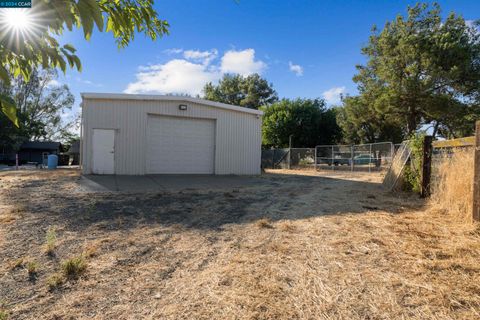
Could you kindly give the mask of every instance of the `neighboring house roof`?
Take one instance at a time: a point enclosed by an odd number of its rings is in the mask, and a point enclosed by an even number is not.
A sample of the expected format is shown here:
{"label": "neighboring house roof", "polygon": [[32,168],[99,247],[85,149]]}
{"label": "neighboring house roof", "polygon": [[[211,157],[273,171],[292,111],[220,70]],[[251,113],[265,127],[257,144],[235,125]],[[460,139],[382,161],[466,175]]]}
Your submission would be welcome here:
{"label": "neighboring house roof", "polygon": [[74,141],[71,146],[69,150],[68,151],[69,154],[79,153],[80,151],[80,141],[78,140],[76,141]]}
{"label": "neighboring house roof", "polygon": [[59,150],[61,145],[60,142],[40,141],[29,141],[24,143],[20,146],[20,150],[30,149],[31,150]]}
{"label": "neighboring house roof", "polygon": [[253,114],[258,115],[263,115],[263,111],[228,104],[216,102],[208,100],[183,96],[155,95],[129,94],[107,93],[81,93],[82,99],[93,99],[116,100],[144,100],[175,101],[179,101],[195,103],[201,104],[218,108]]}

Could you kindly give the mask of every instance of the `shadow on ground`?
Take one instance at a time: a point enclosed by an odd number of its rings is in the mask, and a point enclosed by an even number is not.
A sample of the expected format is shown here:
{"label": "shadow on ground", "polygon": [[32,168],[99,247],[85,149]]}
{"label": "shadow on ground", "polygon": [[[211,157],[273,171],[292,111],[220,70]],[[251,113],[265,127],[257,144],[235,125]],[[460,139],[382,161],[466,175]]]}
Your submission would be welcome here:
{"label": "shadow on ground", "polygon": [[[67,177],[63,179],[57,179],[52,183],[47,176],[31,179],[18,186],[21,191],[6,199],[7,203],[16,206],[23,206],[31,217],[17,227],[27,231],[35,226],[63,225],[69,230],[80,231],[92,228],[104,230],[124,230],[150,224],[173,225],[180,225],[187,228],[221,230],[226,224],[240,224],[253,222],[260,219],[267,219],[271,221],[304,219],[317,216],[377,212],[395,214],[422,208],[423,202],[416,197],[403,194],[392,194],[384,191],[379,183],[331,178],[329,177],[282,174],[266,174],[261,176],[249,177],[227,176],[154,176],[140,177],[110,176]],[[79,187],[82,191],[67,191],[67,184]],[[85,180],[97,185],[98,191],[90,186],[85,187]],[[124,192],[110,192],[117,189]],[[88,187],[90,192],[82,192]]]}
{"label": "shadow on ground", "polygon": [[148,192],[169,191],[192,190],[196,189],[209,190],[221,190],[226,189],[253,186],[263,181],[255,176],[244,176],[226,175],[222,176],[208,175],[146,175],[142,176],[116,175],[83,175],[79,181],[80,187],[86,192],[105,192],[109,191],[113,192],[117,191],[126,192]]}

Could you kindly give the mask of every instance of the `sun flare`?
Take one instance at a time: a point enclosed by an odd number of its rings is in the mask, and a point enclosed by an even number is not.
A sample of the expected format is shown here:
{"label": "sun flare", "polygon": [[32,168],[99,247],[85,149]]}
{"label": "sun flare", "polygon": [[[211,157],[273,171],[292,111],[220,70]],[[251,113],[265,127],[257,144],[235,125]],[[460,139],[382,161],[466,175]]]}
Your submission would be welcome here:
{"label": "sun flare", "polygon": [[0,12],[0,29],[7,31],[18,33],[26,34],[32,31],[33,25],[33,21],[31,13],[26,9],[2,9]]}
{"label": "sun flare", "polygon": [[14,29],[18,29],[25,30],[30,28],[31,26],[31,18],[27,10],[23,9],[12,9],[7,11],[4,15],[4,23],[6,24],[10,27]]}

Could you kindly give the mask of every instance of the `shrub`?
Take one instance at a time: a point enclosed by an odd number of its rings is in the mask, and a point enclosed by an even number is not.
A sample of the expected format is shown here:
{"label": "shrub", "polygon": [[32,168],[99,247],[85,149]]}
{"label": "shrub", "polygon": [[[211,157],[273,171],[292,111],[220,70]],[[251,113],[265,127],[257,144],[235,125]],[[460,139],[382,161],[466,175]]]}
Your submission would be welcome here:
{"label": "shrub", "polygon": [[85,272],[87,268],[87,264],[83,255],[68,259],[64,261],[63,261],[61,265],[64,276],[69,279],[73,279],[77,278]]}
{"label": "shrub", "polygon": [[404,183],[403,188],[407,191],[412,191],[417,193],[421,192],[421,178],[423,155],[423,144],[425,136],[425,133],[416,133],[411,136],[408,143],[411,150],[410,162],[410,166],[407,165],[404,170],[403,175]]}

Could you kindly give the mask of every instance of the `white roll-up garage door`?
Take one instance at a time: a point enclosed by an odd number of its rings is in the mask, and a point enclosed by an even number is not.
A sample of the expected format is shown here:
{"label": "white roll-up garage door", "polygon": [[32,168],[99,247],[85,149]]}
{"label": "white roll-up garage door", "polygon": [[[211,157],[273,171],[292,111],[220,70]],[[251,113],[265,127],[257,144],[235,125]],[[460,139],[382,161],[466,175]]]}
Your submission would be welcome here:
{"label": "white roll-up garage door", "polygon": [[215,145],[215,120],[211,119],[186,118],[180,117],[156,116],[149,115],[147,129],[147,142],[146,169],[148,174],[214,174]]}

